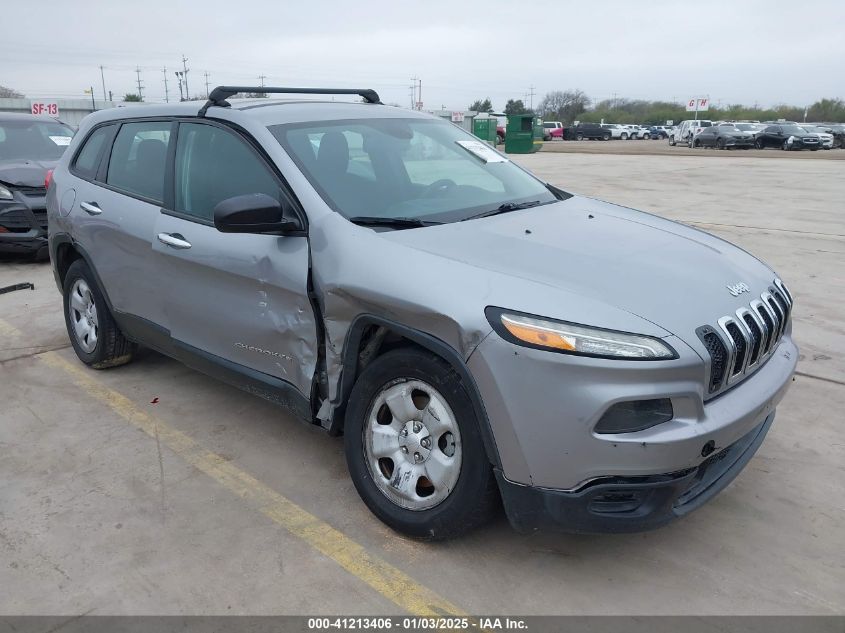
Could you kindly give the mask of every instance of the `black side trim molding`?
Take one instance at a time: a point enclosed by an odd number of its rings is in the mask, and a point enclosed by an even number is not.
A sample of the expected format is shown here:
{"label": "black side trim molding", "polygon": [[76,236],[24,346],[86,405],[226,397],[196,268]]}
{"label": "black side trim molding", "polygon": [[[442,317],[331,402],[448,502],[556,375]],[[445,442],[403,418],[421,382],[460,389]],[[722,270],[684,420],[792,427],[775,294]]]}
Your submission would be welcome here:
{"label": "black side trim molding", "polygon": [[339,388],[339,401],[335,403],[335,407],[329,433],[337,436],[342,430],[347,401],[357,377],[358,361],[358,352],[363,334],[368,326],[382,326],[436,354],[448,362],[460,377],[466,387],[480,425],[480,430],[489,461],[496,467],[501,467],[501,463],[487,414],[477,386],[463,359],[457,351],[439,338],[382,317],[370,314],[361,314],[355,318],[350,326],[344,346],[342,371]]}
{"label": "black side trim molding", "polygon": [[138,316],[113,311],[114,318],[124,335],[129,339],[149,347],[182,363],[191,368],[280,406],[305,422],[312,423],[312,416],[310,401],[291,383],[209,353],[180,341],[173,339],[169,330]]}

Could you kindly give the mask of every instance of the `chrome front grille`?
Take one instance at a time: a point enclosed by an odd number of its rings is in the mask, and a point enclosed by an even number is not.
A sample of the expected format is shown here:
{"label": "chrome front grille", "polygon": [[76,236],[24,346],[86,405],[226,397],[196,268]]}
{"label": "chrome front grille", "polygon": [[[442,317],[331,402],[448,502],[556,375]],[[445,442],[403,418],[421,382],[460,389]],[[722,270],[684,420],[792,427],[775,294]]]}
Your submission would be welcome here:
{"label": "chrome front grille", "polygon": [[793,300],[787,288],[780,279],[775,279],[772,285],[747,307],[740,307],[734,314],[723,316],[717,320],[717,327],[703,326],[697,329],[697,333],[708,352],[709,362],[708,390],[711,395],[736,383],[757,370],[771,356],[785,332],[790,319]]}

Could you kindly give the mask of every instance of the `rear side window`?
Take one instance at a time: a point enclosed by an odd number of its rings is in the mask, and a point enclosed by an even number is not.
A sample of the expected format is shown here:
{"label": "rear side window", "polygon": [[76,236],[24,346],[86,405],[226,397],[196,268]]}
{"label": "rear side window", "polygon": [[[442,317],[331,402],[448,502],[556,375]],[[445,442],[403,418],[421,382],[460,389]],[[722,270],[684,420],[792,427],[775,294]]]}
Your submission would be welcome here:
{"label": "rear side window", "polygon": [[171,123],[166,121],[123,123],[115,139],[109,163],[106,183],[112,186],[161,204],[163,199],[165,169],[168,145],[170,138]]}
{"label": "rear side window", "polygon": [[244,140],[231,131],[212,125],[188,123],[181,123],[176,150],[175,179],[175,211],[206,221],[212,221],[214,207],[220,202],[234,196],[257,193],[263,193],[279,200],[281,195],[279,184],[268,168]]}
{"label": "rear side window", "polygon": [[95,178],[106,143],[106,141],[112,131],[112,126],[104,126],[97,129],[88,137],[83,146],[76,156],[72,171],[79,176],[90,179]]}

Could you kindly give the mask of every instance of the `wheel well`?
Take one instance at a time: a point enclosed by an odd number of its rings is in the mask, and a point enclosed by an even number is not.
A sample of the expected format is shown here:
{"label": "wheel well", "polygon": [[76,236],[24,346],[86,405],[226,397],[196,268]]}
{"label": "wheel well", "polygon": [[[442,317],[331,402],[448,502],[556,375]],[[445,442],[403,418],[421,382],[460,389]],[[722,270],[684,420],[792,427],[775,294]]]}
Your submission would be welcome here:
{"label": "wheel well", "polygon": [[59,281],[63,285],[68,270],[72,263],[78,259],[82,258],[81,253],[70,243],[61,243],[56,250],[56,269],[58,273]]}
{"label": "wheel well", "polygon": [[373,360],[394,349],[405,347],[415,347],[435,355],[451,367],[466,387],[480,424],[482,437],[489,460],[495,466],[500,467],[501,463],[492,433],[488,417],[477,386],[463,359],[456,350],[440,339],[429,334],[411,329],[403,325],[387,321],[379,317],[365,315],[358,321],[354,322],[350,328],[344,353],[343,368],[339,386],[339,403],[334,409],[331,424],[328,430],[331,435],[340,435],[343,431],[344,421],[348,400],[358,376]]}

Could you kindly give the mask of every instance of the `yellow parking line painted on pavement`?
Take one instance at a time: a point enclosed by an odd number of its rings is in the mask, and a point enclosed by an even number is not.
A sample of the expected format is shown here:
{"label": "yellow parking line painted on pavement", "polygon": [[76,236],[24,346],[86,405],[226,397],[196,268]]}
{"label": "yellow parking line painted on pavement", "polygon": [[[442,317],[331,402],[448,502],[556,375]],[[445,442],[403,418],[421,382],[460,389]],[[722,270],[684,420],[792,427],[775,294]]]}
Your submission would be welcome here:
{"label": "yellow parking line painted on pavement", "polygon": [[[347,536],[215,453],[208,451],[191,438],[138,407],[126,397],[92,378],[93,371],[63,358],[56,352],[47,352],[36,356],[45,364],[66,374],[90,397],[107,406],[120,417],[159,441],[180,457],[238,496],[253,503],[263,514],[367,584],[404,610],[415,615],[466,615],[463,611],[386,561],[370,552]],[[22,336],[17,329],[0,320],[0,334],[11,336]]]}

